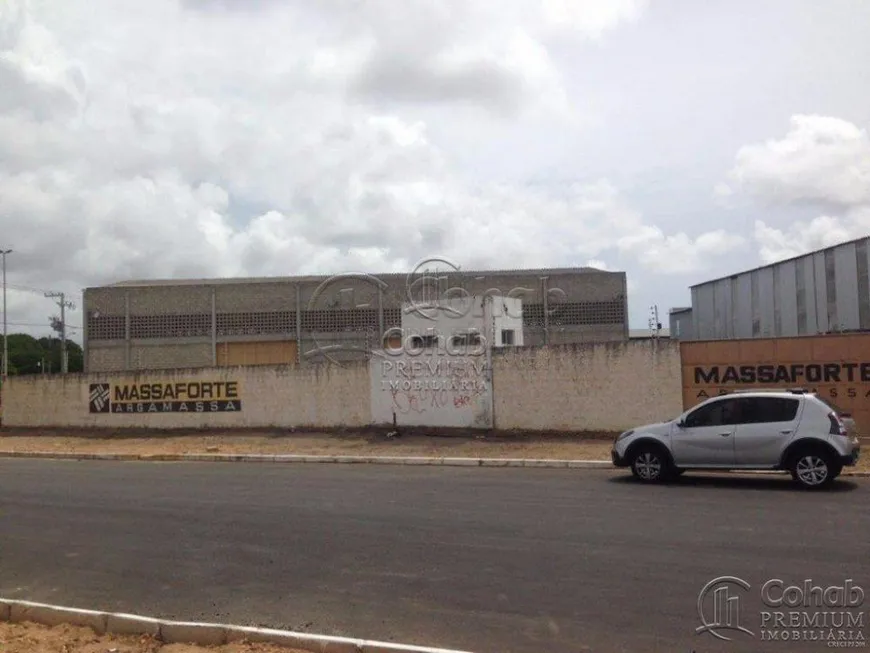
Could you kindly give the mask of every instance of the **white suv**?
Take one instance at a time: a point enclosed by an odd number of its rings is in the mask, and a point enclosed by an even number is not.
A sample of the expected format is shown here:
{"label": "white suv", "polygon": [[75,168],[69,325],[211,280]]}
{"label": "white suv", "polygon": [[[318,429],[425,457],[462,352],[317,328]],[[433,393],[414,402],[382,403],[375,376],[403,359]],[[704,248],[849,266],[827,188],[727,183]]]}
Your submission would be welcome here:
{"label": "white suv", "polygon": [[856,465],[861,448],[852,419],[814,394],[798,390],[740,392],[708,399],[671,421],[634,428],[619,435],[612,446],[612,461],[616,467],[630,467],[636,477],[647,482],[663,481],[676,476],[687,470],[787,470],[798,483],[807,488],[826,487],[841,473],[842,467]]}

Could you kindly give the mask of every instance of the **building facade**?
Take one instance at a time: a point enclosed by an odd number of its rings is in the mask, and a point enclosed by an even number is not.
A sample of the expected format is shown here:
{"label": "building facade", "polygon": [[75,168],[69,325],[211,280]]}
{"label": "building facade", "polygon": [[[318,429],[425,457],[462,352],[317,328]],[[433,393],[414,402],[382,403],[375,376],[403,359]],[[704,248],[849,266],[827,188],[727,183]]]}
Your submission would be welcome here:
{"label": "building facade", "polygon": [[355,359],[368,356],[371,349],[385,346],[384,335],[401,328],[403,303],[422,303],[459,296],[503,295],[521,300],[524,345],[619,341],[629,338],[626,273],[584,268],[559,269],[427,272],[375,275],[363,274],[270,278],[131,281],[86,289],[83,294],[85,369],[90,372],[271,364],[299,364],[324,362],[324,350],[333,358]]}
{"label": "building facade", "polygon": [[[676,336],[672,325],[671,335],[684,340],[766,338],[860,331],[870,329],[870,246],[869,236],[772,264],[691,287],[691,328],[688,336]],[[685,319],[685,311],[678,312],[677,319]]]}

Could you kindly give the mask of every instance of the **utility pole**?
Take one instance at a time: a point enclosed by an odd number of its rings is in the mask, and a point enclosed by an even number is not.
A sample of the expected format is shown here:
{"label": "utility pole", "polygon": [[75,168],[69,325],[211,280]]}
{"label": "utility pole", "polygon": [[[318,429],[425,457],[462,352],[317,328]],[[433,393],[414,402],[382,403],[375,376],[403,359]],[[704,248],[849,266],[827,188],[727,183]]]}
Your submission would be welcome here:
{"label": "utility pole", "polygon": [[658,339],[662,328],[662,324],[659,320],[658,306],[653,304],[650,308],[649,326],[652,338]]}
{"label": "utility pole", "polygon": [[66,333],[65,310],[67,308],[74,309],[75,307],[73,303],[65,299],[65,293],[59,292],[49,292],[44,295],[48,298],[55,298],[60,308],[60,330],[62,347],[61,358],[61,373],[65,375],[68,371]]}
{"label": "utility pole", "polygon": [[8,343],[7,320],[6,280],[6,255],[12,253],[13,249],[1,249],[0,256],[2,256],[2,269],[3,301],[3,350],[2,373],[2,379],[5,384],[8,374]]}

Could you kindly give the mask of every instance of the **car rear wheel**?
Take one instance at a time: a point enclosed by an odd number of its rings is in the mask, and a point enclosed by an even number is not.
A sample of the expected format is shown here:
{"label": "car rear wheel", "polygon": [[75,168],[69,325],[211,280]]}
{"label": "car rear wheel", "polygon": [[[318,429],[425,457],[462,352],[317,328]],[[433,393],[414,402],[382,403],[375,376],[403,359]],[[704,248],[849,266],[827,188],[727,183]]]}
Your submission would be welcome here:
{"label": "car rear wheel", "polygon": [[641,445],[633,453],[631,460],[631,467],[633,475],[642,481],[649,483],[661,482],[667,479],[670,475],[670,465],[667,457],[661,449],[655,446]]}
{"label": "car rear wheel", "polygon": [[830,485],[839,473],[832,456],[826,452],[811,449],[800,452],[793,457],[790,468],[792,478],[801,486],[808,489],[820,489]]}

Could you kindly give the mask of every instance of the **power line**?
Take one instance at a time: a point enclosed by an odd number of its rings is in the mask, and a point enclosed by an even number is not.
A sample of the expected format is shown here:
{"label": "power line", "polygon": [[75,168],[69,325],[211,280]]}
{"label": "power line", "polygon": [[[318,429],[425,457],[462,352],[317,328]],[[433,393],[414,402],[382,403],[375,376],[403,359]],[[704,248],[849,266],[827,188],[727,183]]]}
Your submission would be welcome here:
{"label": "power line", "polygon": [[[18,322],[10,321],[6,324],[13,326],[41,327],[49,326],[47,327],[51,328],[51,324],[39,323]],[[82,330],[83,327],[80,327],[67,325],[66,327],[68,331],[69,330],[75,331]]]}
{"label": "power line", "polygon": [[7,283],[6,286],[9,289],[40,294],[45,294],[51,292],[48,290],[24,285]]}

